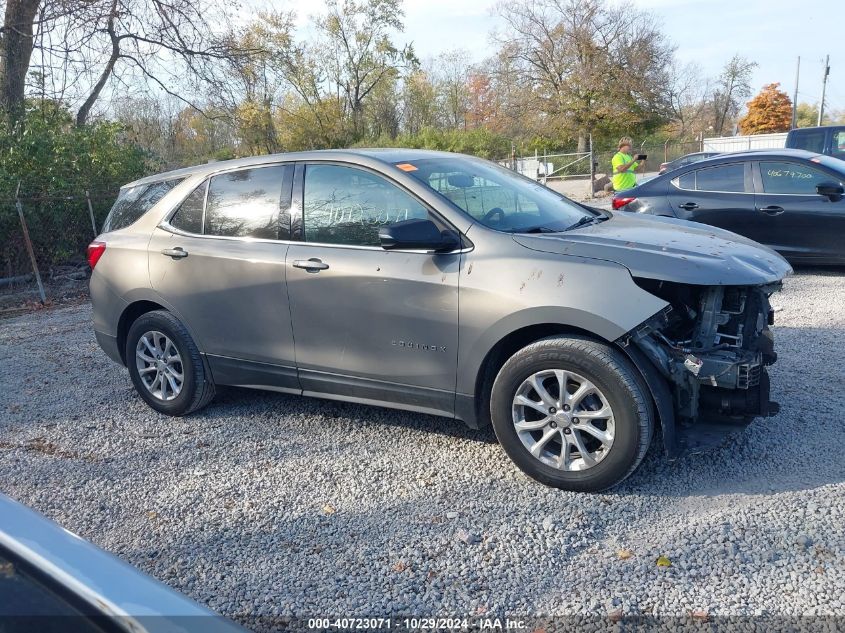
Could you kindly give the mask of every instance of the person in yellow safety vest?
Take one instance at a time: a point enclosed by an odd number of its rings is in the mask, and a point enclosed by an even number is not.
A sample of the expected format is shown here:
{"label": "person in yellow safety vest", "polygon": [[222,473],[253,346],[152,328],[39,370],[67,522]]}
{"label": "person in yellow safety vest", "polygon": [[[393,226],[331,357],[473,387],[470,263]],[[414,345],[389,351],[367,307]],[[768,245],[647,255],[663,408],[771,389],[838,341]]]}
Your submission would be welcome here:
{"label": "person in yellow safety vest", "polygon": [[612,183],[614,191],[622,191],[636,187],[636,177],[635,172],[641,172],[645,167],[645,160],[638,161],[631,155],[632,147],[632,139],[629,137],[624,137],[619,140],[618,147],[618,151],[613,157],[611,161],[612,169]]}

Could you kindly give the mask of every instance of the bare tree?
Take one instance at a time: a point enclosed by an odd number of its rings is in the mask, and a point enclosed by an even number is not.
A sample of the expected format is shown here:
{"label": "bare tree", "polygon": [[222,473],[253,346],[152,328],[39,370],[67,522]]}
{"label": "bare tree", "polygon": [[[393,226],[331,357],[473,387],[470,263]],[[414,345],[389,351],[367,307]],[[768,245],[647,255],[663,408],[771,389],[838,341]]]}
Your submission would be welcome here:
{"label": "bare tree", "polygon": [[666,100],[669,110],[674,134],[680,138],[684,138],[694,131],[697,125],[699,131],[703,130],[703,121],[709,102],[711,87],[710,82],[703,74],[700,67],[694,63],[689,63],[682,65],[673,60],[667,72],[666,93]]}
{"label": "bare tree", "polygon": [[192,80],[213,81],[219,64],[234,55],[251,53],[251,51],[233,51],[215,29],[212,20],[219,5],[207,2],[202,7],[191,0],[91,0],[73,16],[78,21],[84,21],[90,35],[78,53],[83,75],[92,76],[92,85],[77,113],[77,124],[84,124],[107,83],[121,71],[132,73],[140,80],[167,94],[181,99],[199,110],[203,109],[190,98],[187,83]]}
{"label": "bare tree", "polygon": [[327,61],[327,76],[333,82],[349,113],[356,136],[360,136],[363,131],[363,113],[365,100],[381,81],[389,77],[392,72],[410,63],[418,63],[411,46],[399,49],[391,40],[391,32],[403,30],[401,0],[326,0],[327,14],[316,19],[315,24],[324,39],[322,55]]}
{"label": "bare tree", "polygon": [[599,0],[538,0],[529,4],[518,0],[506,0],[497,5],[498,14],[506,21],[507,30],[496,38],[502,48],[521,68],[526,83],[534,88],[535,102],[556,129],[568,131],[577,138],[579,151],[585,151],[588,134],[604,123],[617,128],[641,124],[665,109],[661,87],[672,51],[651,15],[629,6],[607,6]]}
{"label": "bare tree", "polygon": [[459,49],[445,52],[436,57],[429,65],[428,72],[432,77],[439,95],[441,116],[443,124],[448,128],[465,128],[467,124],[467,116],[469,104],[468,84],[473,71],[468,61],[471,57],[468,51]]}
{"label": "bare tree", "polygon": [[742,104],[752,93],[750,82],[752,73],[757,64],[739,55],[734,55],[725,65],[722,72],[717,81],[712,97],[714,120],[713,126],[716,135],[724,135],[726,124],[737,117]]}

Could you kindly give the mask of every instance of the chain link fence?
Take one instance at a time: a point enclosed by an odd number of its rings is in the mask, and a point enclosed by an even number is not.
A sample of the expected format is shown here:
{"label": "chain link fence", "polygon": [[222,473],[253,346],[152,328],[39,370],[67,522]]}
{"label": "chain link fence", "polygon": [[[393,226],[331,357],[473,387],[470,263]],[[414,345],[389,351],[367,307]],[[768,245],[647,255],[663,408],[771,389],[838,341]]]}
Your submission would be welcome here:
{"label": "chain link fence", "polygon": [[[591,144],[588,152],[579,152],[563,150],[553,152],[537,152],[532,156],[518,156],[514,154],[509,158],[497,161],[502,165],[545,184],[559,183],[553,187],[568,195],[591,197],[605,189],[611,175],[611,158],[618,151],[616,147],[596,147]],[[687,154],[702,151],[702,140],[695,140],[687,142],[666,142],[661,144],[643,143],[632,150],[635,154],[644,154],[648,156],[646,167],[646,173],[655,173],[659,170],[661,163],[672,161]]]}
{"label": "chain link fence", "polygon": [[117,190],[84,190],[36,192],[20,190],[0,193],[0,310],[9,309],[29,298],[43,304],[61,298],[69,292],[84,290],[84,281],[87,277],[86,247],[98,233],[117,195]]}

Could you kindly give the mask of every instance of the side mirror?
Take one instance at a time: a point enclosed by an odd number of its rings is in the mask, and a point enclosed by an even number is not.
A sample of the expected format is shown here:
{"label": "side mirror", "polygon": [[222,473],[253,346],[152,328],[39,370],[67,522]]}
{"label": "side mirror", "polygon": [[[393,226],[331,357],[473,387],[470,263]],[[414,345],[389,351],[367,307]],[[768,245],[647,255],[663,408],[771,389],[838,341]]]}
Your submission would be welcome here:
{"label": "side mirror", "polygon": [[841,199],[845,196],[845,188],[840,184],[832,182],[823,182],[816,185],[816,190],[819,195],[827,197],[832,201],[837,201]]}
{"label": "side mirror", "polygon": [[394,223],[380,228],[379,237],[382,248],[386,250],[423,250],[437,252],[450,252],[460,247],[460,240],[454,231],[440,231],[433,221],[426,219],[411,219]]}

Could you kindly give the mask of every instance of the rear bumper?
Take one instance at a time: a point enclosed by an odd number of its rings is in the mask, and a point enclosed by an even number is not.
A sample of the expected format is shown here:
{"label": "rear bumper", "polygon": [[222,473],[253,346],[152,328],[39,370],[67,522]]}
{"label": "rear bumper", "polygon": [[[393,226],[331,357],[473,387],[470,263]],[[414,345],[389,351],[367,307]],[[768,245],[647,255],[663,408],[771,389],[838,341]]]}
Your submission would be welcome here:
{"label": "rear bumper", "polygon": [[116,336],[109,335],[95,329],[95,335],[97,342],[110,359],[122,365],[124,364],[123,360],[121,356]]}

